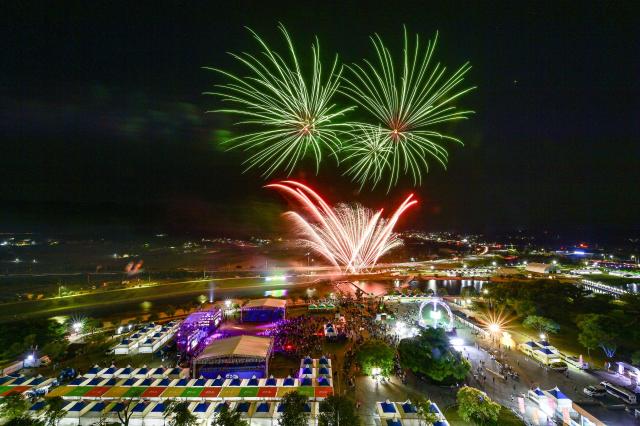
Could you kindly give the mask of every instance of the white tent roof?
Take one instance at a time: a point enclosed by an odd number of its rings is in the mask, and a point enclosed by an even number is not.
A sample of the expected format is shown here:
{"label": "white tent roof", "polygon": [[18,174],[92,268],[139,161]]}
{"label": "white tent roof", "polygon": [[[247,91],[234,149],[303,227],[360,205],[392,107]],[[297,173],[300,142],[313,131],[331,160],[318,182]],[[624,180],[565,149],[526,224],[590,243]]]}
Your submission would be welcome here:
{"label": "white tent roof", "polygon": [[254,299],[247,302],[243,307],[243,308],[285,308],[286,304],[286,300],[277,299],[273,298],[265,298],[261,299]]}
{"label": "white tent roof", "polygon": [[232,356],[243,356],[255,358],[267,358],[271,347],[271,338],[242,335],[213,341],[197,358],[196,361],[204,359],[216,358]]}

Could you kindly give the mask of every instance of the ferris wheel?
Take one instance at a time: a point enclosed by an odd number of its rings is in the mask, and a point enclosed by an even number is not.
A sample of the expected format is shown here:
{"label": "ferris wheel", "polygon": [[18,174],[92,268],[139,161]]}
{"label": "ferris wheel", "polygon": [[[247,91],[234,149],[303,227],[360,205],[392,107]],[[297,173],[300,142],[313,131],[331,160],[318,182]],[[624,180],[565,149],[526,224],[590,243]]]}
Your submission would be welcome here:
{"label": "ferris wheel", "polygon": [[[435,297],[429,297],[422,302],[419,309],[418,318],[418,322],[420,326],[424,327],[443,328],[448,331],[452,330],[454,325],[454,320],[452,312],[448,305],[441,298]],[[423,311],[428,310],[428,319],[425,319]],[[446,314],[443,318],[443,309]]]}

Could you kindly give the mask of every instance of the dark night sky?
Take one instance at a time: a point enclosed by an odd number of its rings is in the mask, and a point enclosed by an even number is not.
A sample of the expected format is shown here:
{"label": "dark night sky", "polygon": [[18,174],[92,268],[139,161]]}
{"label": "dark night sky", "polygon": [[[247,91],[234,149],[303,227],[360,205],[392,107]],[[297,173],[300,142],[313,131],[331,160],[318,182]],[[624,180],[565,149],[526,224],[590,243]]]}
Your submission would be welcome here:
{"label": "dark night sky", "polygon": [[[328,59],[336,51],[346,63],[372,55],[368,36],[376,31],[394,47],[399,48],[403,24],[426,39],[440,30],[439,59],[452,68],[469,59],[474,66],[467,81],[479,87],[463,104],[477,110],[475,117],[455,127],[467,146],[451,148],[449,170],[433,169],[417,192],[422,204],[403,224],[431,230],[447,229],[486,232],[519,229],[573,232],[595,237],[609,231],[638,230],[640,166],[640,40],[637,13],[630,2],[402,2],[296,1],[289,4],[266,1],[190,2],[53,2],[41,8],[38,2],[7,1],[2,5],[2,58],[0,62],[0,231],[39,229],[114,229],[138,232],[169,230],[173,232],[262,232],[271,229],[285,205],[277,194],[264,190],[258,173],[241,174],[241,155],[225,153],[215,143],[219,131],[231,128],[227,118],[203,114],[216,100],[199,95],[220,79],[199,67],[209,64],[238,70],[225,51],[258,50],[243,26],[250,26],[275,45],[282,46],[275,26],[282,21],[293,35],[302,57],[316,34]],[[317,178],[310,174],[300,177],[317,185],[331,201],[358,200],[368,205],[391,207],[412,189],[406,182],[387,196],[384,190],[356,195],[353,184],[337,175],[329,162]]]}

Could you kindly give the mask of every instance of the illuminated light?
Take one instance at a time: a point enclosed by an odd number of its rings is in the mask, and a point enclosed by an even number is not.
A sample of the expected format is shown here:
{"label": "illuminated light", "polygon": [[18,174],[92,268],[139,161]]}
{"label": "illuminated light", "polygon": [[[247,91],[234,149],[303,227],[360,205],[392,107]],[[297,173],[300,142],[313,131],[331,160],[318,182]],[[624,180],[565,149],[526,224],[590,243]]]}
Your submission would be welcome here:
{"label": "illuminated light", "polygon": [[347,273],[359,273],[374,266],[382,255],[394,248],[399,246],[403,243],[393,230],[401,216],[406,210],[417,203],[411,193],[388,220],[382,219],[382,209],[375,212],[360,206],[339,205],[331,208],[317,193],[307,186],[296,181],[288,180],[266,185],[267,188],[274,188],[295,198],[310,216],[309,222],[299,213],[291,211],[285,214],[294,224],[303,244],[310,250],[319,254],[332,264]]}
{"label": "illuminated light", "polygon": [[[404,48],[399,62],[395,63],[391,53],[377,34],[371,38],[377,55],[376,61],[366,61],[365,65],[356,64],[347,67],[351,72],[341,90],[375,119],[375,124],[359,123],[354,127],[354,139],[343,149],[359,166],[348,171],[354,181],[360,182],[361,186],[368,181],[374,188],[384,174],[388,174],[388,190],[397,185],[400,175],[410,176],[414,185],[421,185],[423,172],[429,172],[428,157],[445,167],[448,160],[445,142],[462,143],[459,139],[443,133],[439,127],[445,123],[468,118],[474,111],[457,109],[454,102],[474,88],[462,88],[463,81],[471,66],[467,63],[448,75],[444,66],[432,60],[437,43],[438,35],[421,50],[417,35],[412,46],[405,29],[404,36]],[[370,146],[379,150],[387,148],[388,152],[381,155],[369,155],[366,149]],[[371,135],[381,128],[380,143],[370,144]]]}
{"label": "illuminated light", "polygon": [[277,276],[273,276],[265,277],[265,281],[267,282],[278,281],[286,281],[288,277],[285,275],[279,275]]}
{"label": "illuminated light", "polygon": [[429,314],[430,318],[436,321],[440,320],[442,318],[442,314],[441,312],[436,310],[432,310]]}
{"label": "illuminated light", "polygon": [[120,325],[117,329],[117,334],[121,334],[123,330],[123,327],[121,326]]}
{"label": "illuminated light", "polygon": [[539,338],[543,341],[545,340],[547,336],[543,333],[542,332],[539,336]]}
{"label": "illuminated light", "polygon": [[581,255],[579,256],[585,255],[585,251],[581,250],[574,250],[573,253],[575,255]]}
{"label": "illuminated light", "polygon": [[82,330],[83,326],[82,322],[77,322],[73,323],[72,327],[75,332],[78,333]]}
{"label": "illuminated light", "polygon": [[497,262],[495,261],[493,261],[492,264],[492,266],[495,266],[493,267],[497,266]]}
{"label": "illuminated light", "polygon": [[463,339],[458,337],[454,337],[449,340],[451,345],[455,347],[457,346],[458,347],[466,345]]}
{"label": "illuminated light", "polygon": [[285,289],[278,289],[276,290],[268,290],[264,292],[265,297],[283,297],[287,295],[289,290]]}
{"label": "illuminated light", "polygon": [[263,51],[256,55],[248,53],[230,54],[245,67],[249,75],[241,77],[214,67],[204,67],[223,76],[229,82],[215,86],[215,90],[204,94],[216,96],[231,106],[213,111],[238,117],[237,124],[250,126],[247,132],[223,142],[232,148],[246,150],[252,152],[245,162],[247,170],[255,168],[262,170],[262,176],[267,177],[280,170],[289,176],[303,158],[312,157],[318,172],[325,151],[334,156],[339,150],[342,141],[349,136],[350,125],[336,120],[355,107],[338,108],[332,100],[341,83],[342,67],[338,65],[337,56],[330,67],[321,65],[320,45],[317,41],[312,45],[312,60],[309,74],[305,73],[300,66],[292,41],[284,26],[278,26],[286,42],[288,53],[279,54],[271,49],[264,40],[253,31],[249,30]]}
{"label": "illuminated light", "polygon": [[373,376],[379,376],[381,373],[381,368],[377,367],[375,367],[371,369],[371,372]]}
{"label": "illuminated light", "polygon": [[493,323],[488,326],[489,331],[493,333],[496,333],[500,331],[500,326],[497,324]]}
{"label": "illuminated light", "polygon": [[230,308],[231,306],[231,300],[225,300],[224,304],[226,308]]}

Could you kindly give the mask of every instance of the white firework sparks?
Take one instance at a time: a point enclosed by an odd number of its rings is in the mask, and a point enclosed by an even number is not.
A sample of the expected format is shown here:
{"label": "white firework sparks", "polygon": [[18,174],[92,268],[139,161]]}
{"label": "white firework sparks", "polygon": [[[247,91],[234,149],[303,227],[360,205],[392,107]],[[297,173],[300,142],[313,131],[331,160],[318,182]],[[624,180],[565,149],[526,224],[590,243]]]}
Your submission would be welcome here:
{"label": "white firework sparks", "polygon": [[381,256],[402,243],[393,230],[402,214],[410,207],[417,203],[412,193],[405,200],[388,219],[382,218],[382,209],[375,211],[359,206],[339,205],[334,208],[330,206],[312,189],[298,182],[289,180],[267,185],[266,187],[278,189],[294,197],[311,217],[307,220],[301,213],[290,211],[285,214],[294,224],[305,246],[322,256],[345,273],[358,273],[369,269],[375,265]]}

